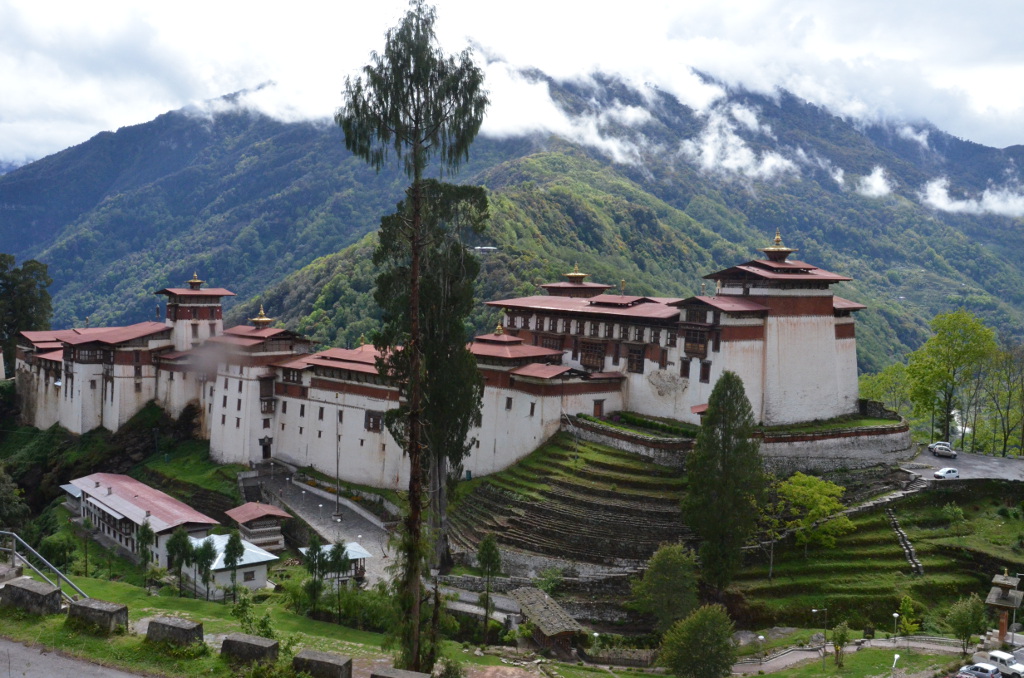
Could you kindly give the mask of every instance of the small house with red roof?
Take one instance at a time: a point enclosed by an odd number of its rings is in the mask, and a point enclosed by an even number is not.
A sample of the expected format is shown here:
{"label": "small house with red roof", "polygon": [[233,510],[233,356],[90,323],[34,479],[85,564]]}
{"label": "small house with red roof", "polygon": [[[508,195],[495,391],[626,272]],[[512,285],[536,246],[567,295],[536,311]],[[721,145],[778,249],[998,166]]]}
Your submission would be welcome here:
{"label": "small house with red roof", "polygon": [[226,511],[226,515],[237,523],[242,538],[261,548],[271,551],[281,551],[285,549],[285,543],[281,528],[284,520],[292,518],[288,512],[274,505],[257,502],[249,502],[238,507]]}
{"label": "small house with red roof", "polygon": [[150,547],[152,562],[161,567],[168,567],[166,543],[173,531],[182,526],[192,537],[205,537],[219,522],[159,490],[128,476],[117,474],[95,473],[71,481],[66,489],[70,497],[78,503],[78,518],[90,520],[100,538],[137,559],[140,553],[137,541],[138,530],[145,522],[149,524],[156,537],[154,545]]}

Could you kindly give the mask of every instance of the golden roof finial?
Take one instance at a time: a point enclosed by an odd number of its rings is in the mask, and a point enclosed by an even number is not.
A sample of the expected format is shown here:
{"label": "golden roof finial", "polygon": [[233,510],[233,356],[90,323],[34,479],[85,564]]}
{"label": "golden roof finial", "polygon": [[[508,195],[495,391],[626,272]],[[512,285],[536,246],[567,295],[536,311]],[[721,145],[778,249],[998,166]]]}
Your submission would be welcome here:
{"label": "golden roof finial", "polygon": [[192,279],[188,280],[187,283],[192,290],[198,290],[205,281],[198,279],[197,272],[194,272]]}
{"label": "golden roof finial", "polygon": [[798,251],[797,249],[785,247],[782,240],[780,229],[777,228],[776,234],[770,246],[758,250],[764,252],[767,256],[769,260],[777,262],[784,262],[791,253]]}
{"label": "golden roof finial", "polygon": [[624,295],[625,293],[625,287],[626,283],[625,279],[621,279],[620,282],[620,294]]}
{"label": "golden roof finial", "polygon": [[259,329],[262,329],[268,326],[273,322],[272,318],[267,317],[264,311],[263,305],[261,303],[259,312],[256,317],[250,319],[254,326],[255,326]]}
{"label": "golden roof finial", "polygon": [[500,336],[504,334],[504,331],[503,326],[501,322],[499,322],[496,328],[494,333],[495,335]]}
{"label": "golden roof finial", "polygon": [[580,273],[578,264],[574,264],[573,271],[564,275],[569,281],[575,284],[581,284],[590,274]]}
{"label": "golden roof finial", "polygon": [[360,347],[367,343],[367,340],[365,334],[361,333],[357,341]]}

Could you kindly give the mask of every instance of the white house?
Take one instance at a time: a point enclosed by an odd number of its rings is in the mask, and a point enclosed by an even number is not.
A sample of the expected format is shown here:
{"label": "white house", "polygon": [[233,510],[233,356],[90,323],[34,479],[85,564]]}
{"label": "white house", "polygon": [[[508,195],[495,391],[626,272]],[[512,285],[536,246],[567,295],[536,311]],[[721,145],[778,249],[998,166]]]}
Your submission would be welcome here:
{"label": "white house", "polygon": [[[230,536],[225,534],[218,534],[200,538],[190,537],[193,548],[199,548],[205,540],[213,543],[216,554],[211,570],[212,576],[209,586],[209,596],[200,574],[194,571],[183,570],[183,574],[192,581],[197,590],[198,595],[212,599],[222,599],[230,589],[232,569],[225,564],[224,552]],[[236,575],[236,584],[254,591],[267,587],[269,567],[280,558],[242,538],[244,552],[235,569]]]}

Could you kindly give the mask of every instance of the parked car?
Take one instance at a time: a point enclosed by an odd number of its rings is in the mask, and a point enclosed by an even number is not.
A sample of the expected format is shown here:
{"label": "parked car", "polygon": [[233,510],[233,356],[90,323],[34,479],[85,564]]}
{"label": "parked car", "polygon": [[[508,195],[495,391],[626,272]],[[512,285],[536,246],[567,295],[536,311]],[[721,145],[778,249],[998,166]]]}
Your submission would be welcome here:
{"label": "parked car", "polygon": [[947,441],[938,441],[928,444],[928,451],[933,451],[936,446],[941,446],[952,447],[951,443]]}
{"label": "parked car", "polygon": [[988,652],[989,657],[987,662],[997,667],[1002,675],[1007,678],[1024,678],[1024,664],[1019,663],[1014,655],[1009,653],[996,650]]}
{"label": "parked car", "polygon": [[955,468],[947,467],[939,470],[934,473],[934,478],[942,480],[945,479],[959,479],[959,471]]}
{"label": "parked car", "polygon": [[945,442],[937,442],[929,445],[928,448],[934,456],[946,457],[953,458],[957,458],[957,451],[953,449],[949,443]]}
{"label": "parked car", "polygon": [[972,675],[975,678],[1001,678],[1001,674],[998,668],[992,664],[986,663],[977,663],[962,667],[958,672]]}

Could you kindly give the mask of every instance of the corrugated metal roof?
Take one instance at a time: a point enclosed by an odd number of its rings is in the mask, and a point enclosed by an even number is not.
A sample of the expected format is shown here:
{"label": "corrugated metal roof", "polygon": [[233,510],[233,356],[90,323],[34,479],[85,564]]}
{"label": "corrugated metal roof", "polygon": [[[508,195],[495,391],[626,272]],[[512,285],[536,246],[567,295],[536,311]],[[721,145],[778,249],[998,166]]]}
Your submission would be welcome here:
{"label": "corrugated metal roof", "polygon": [[[366,549],[356,542],[348,542],[343,545],[350,560],[364,559],[373,557]],[[326,544],[321,548],[324,552],[329,553],[335,548],[337,548],[338,544]],[[309,552],[309,547],[303,547],[298,550],[304,557]]]}
{"label": "corrugated metal roof", "polygon": [[[244,550],[243,554],[237,565],[238,568],[277,561],[278,557],[242,538],[241,542]],[[211,571],[229,570],[224,561],[224,554],[230,535],[226,534],[217,534],[201,538],[189,537],[194,549],[199,547],[206,540],[211,540],[217,553]]]}
{"label": "corrugated metal roof", "polygon": [[668,300],[645,297],[636,299],[647,299],[646,303],[639,303],[629,306],[621,306],[594,304],[595,297],[532,296],[487,302],[487,305],[513,310],[526,310],[536,312],[570,313],[583,315],[608,316],[642,319],[640,320],[657,319],[671,320],[678,316],[678,310],[667,304]]}
{"label": "corrugated metal roof", "polygon": [[692,304],[694,302],[700,302],[727,313],[750,312],[767,312],[769,308],[755,301],[749,297],[734,295],[723,294],[714,296],[694,296],[679,302],[677,306]]}
{"label": "corrugated metal roof", "polygon": [[271,504],[266,504],[258,502],[249,502],[225,512],[228,517],[240,523],[245,523],[251,520],[267,516],[274,516],[284,518],[290,518],[291,516],[288,512]]}
{"label": "corrugated metal roof", "polygon": [[537,628],[543,635],[549,638],[559,635],[576,633],[583,630],[582,626],[547,594],[536,588],[524,587],[510,591],[509,595],[520,604],[523,613]]}
{"label": "corrugated metal roof", "polygon": [[[135,523],[140,525],[148,519],[154,531],[159,533],[180,525],[189,524],[217,525],[218,521],[205,515],[168,495],[139,481],[124,475],[103,473],[97,473],[72,480],[71,484],[81,489],[84,494],[93,498],[106,509],[117,512]],[[151,515],[146,516],[147,509]]]}
{"label": "corrugated metal roof", "polygon": [[560,365],[551,365],[540,363],[533,363],[511,371],[510,374],[517,376],[545,379],[550,379],[558,377],[571,370],[571,367]]}
{"label": "corrugated metal roof", "polygon": [[158,294],[184,296],[206,296],[213,297],[234,296],[236,294],[224,288],[207,288],[203,289],[179,288],[165,288],[153,293]]}
{"label": "corrugated metal roof", "polygon": [[868,307],[863,304],[845,299],[837,296],[833,296],[833,307],[837,310],[848,310],[853,311],[866,309]]}

